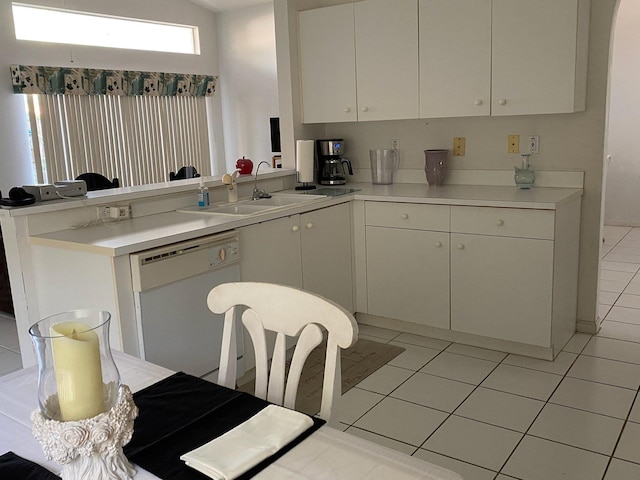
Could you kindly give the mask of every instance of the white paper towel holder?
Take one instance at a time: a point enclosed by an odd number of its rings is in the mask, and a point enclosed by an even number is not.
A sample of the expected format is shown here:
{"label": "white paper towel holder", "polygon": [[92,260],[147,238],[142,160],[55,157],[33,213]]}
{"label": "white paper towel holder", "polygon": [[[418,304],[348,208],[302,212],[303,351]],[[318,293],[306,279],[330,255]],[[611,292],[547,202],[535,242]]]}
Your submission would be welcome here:
{"label": "white paper towel holder", "polygon": [[[311,183],[313,181],[314,159],[314,151],[313,147],[315,142],[312,140],[296,140],[296,159],[297,181],[303,184],[295,187],[295,190],[311,190],[317,187]],[[302,176],[305,180],[301,181]]]}

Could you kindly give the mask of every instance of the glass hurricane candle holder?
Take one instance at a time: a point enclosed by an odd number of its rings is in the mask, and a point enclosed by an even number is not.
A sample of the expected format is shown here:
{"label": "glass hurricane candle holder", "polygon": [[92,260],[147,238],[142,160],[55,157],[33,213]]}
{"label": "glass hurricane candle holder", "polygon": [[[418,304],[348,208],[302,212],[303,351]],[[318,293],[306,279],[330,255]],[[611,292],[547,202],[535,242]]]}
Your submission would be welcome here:
{"label": "glass hurricane candle holder", "polygon": [[120,376],[112,357],[109,341],[109,332],[110,316],[109,312],[98,310],[75,310],[54,315],[37,322],[28,330],[34,345],[39,367],[38,396],[39,409],[47,418],[60,421],[72,421],[90,418],[107,411],[115,405],[119,397],[121,386]]}
{"label": "glass hurricane candle holder", "polygon": [[136,471],[125,457],[122,448],[132,438],[134,421],[138,413],[129,388],[121,383],[119,372],[113,360],[109,343],[109,325],[111,316],[108,312],[99,310],[73,310],[48,317],[31,326],[29,330],[38,360],[38,409],[31,414],[33,435],[40,443],[47,459],[55,461],[63,466],[61,476],[63,480],[76,480],[92,478],[102,478],[130,480]]}

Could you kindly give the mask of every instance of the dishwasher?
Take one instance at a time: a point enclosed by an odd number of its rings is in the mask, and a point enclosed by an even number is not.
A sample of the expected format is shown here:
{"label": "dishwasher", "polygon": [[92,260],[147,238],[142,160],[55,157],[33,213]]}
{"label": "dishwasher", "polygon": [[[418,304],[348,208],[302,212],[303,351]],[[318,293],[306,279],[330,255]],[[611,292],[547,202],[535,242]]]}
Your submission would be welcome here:
{"label": "dishwasher", "polygon": [[[217,285],[240,280],[240,254],[237,232],[231,232],[208,236],[135,253],[130,256],[138,338],[138,350],[141,358],[167,368],[201,377],[215,372],[219,368],[224,315],[212,314],[207,305],[207,296],[210,290]],[[241,322],[236,322],[238,344],[239,374],[244,371],[242,359],[243,349]]]}

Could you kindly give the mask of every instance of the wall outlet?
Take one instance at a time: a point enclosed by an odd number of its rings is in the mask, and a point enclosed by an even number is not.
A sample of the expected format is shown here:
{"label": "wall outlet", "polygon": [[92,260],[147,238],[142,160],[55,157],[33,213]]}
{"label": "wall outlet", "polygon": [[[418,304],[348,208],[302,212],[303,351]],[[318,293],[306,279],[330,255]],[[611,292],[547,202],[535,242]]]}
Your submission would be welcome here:
{"label": "wall outlet", "polygon": [[529,138],[529,150],[528,148],[529,153],[534,154],[538,154],[539,152],[540,143],[540,139],[539,135],[530,135]]}
{"label": "wall outlet", "polygon": [[110,216],[111,218],[120,219],[128,218],[130,215],[130,207],[128,206],[110,206],[109,209]]}
{"label": "wall outlet", "polygon": [[397,139],[392,139],[391,141],[392,149],[397,150],[399,149],[399,140]]}
{"label": "wall outlet", "polygon": [[110,218],[110,207],[108,206],[101,206],[97,207],[97,218],[98,220],[102,220]]}
{"label": "wall outlet", "polygon": [[456,156],[464,156],[465,154],[465,137],[454,137],[453,151],[453,155]]}
{"label": "wall outlet", "polygon": [[520,153],[520,146],[519,144],[520,140],[520,136],[518,135],[509,135],[508,138],[508,153],[516,153],[516,154]]}

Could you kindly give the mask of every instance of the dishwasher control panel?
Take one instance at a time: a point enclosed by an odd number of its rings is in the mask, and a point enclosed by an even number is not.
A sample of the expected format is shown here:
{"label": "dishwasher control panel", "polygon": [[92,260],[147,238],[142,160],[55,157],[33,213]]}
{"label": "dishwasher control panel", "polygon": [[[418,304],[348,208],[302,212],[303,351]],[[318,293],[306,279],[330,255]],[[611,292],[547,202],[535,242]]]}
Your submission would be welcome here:
{"label": "dishwasher control panel", "polygon": [[140,292],[202,274],[206,272],[239,263],[240,259],[238,232],[232,231],[225,233],[207,236],[135,253],[130,255],[133,292]]}
{"label": "dishwasher control panel", "polygon": [[209,257],[209,267],[211,268],[237,261],[239,260],[239,243],[237,239],[224,244],[211,247],[208,251]]}

